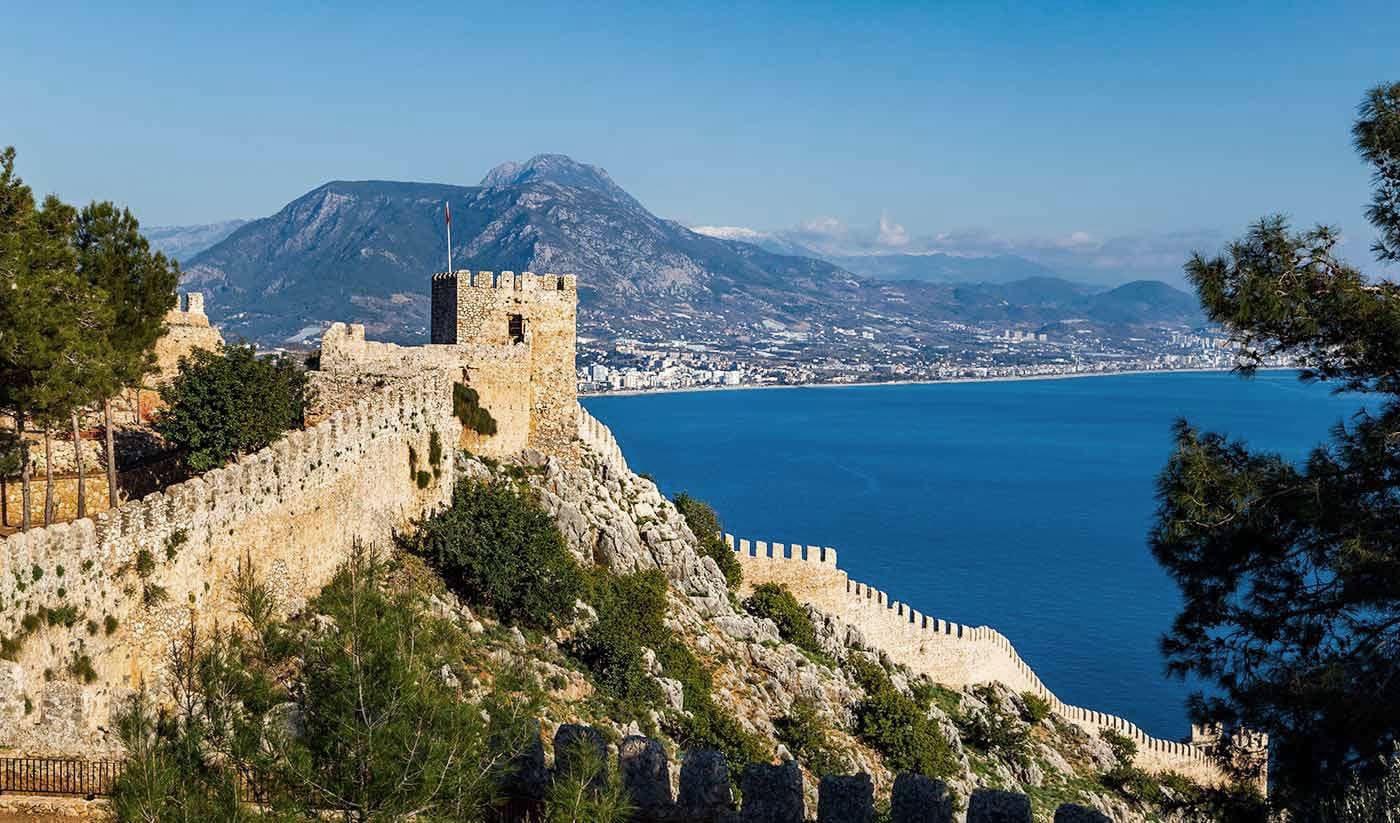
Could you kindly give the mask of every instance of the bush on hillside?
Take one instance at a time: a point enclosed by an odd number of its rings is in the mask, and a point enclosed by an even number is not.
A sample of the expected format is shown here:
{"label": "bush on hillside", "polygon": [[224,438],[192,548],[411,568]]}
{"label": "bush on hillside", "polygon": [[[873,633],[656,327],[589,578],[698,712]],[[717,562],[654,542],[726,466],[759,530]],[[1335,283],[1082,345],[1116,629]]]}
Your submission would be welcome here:
{"label": "bush on hillside", "polygon": [[823,655],[822,650],[817,640],[815,628],[806,610],[784,584],[772,582],[758,584],[744,603],[744,609],[755,616],[772,620],[777,626],[780,636],[785,640],[815,655]]}
{"label": "bush on hillside", "polygon": [[480,398],[476,390],[464,384],[453,383],[453,402],[454,414],[464,427],[485,436],[495,435],[497,431],[497,424],[488,410],[480,405]]}
{"label": "bush on hillside", "polygon": [[552,519],[529,492],[502,478],[483,480],[464,478],[455,486],[450,507],[420,523],[417,532],[405,540],[406,546],[435,565],[449,586],[474,607],[485,607],[503,621],[545,630],[554,628],[572,617],[574,603],[583,591],[583,576]]}
{"label": "bush on hillside", "polygon": [[729,589],[737,589],[742,580],[742,568],[735,554],[723,540],[722,526],[714,509],[708,504],[682,492],[675,496],[673,503],[686,520],[687,524],[698,540],[700,555],[712,557],[724,575]]}
{"label": "bush on hillside", "polygon": [[929,719],[929,704],[919,702],[895,688],[883,667],[869,658],[853,654],[847,664],[848,671],[867,694],[855,709],[857,734],[866,743],[880,753],[891,770],[913,772],[944,780],[959,769],[949,744],[933,721]]}
{"label": "bush on hillside", "polygon": [[224,346],[216,352],[198,348],[179,362],[179,374],[158,391],[167,407],[153,424],[158,433],[181,452],[183,461],[192,470],[200,472],[217,468],[235,457],[265,448],[285,432],[302,425],[307,396],[307,376],[292,359],[282,355],[259,357],[251,346]]}
{"label": "bush on hillside", "polygon": [[[508,763],[533,740],[540,697],[515,671],[502,671],[486,695],[464,697],[440,672],[459,663],[464,639],[454,624],[426,616],[416,595],[388,590],[382,565],[359,551],[305,610],[310,618],[294,630],[276,623],[267,588],[248,578],[240,581],[242,621],[237,627],[197,636],[192,626],[172,649],[170,692],[157,701],[139,694],[119,714],[118,731],[126,753],[113,793],[112,808],[118,821],[157,823],[197,820],[487,820],[487,811],[508,792]],[[167,707],[157,714],[151,707],[156,701]]]}
{"label": "bush on hillside", "polygon": [[666,717],[667,730],[683,748],[712,748],[724,753],[735,776],[744,764],[765,760],[769,754],[767,746],[714,701],[712,674],[665,623],[667,580],[657,569],[617,576],[600,569],[589,573],[587,600],[597,613],[597,621],[570,645],[570,649],[592,673],[601,692],[609,699],[614,720],[646,718],[650,709],[661,709],[662,691],[645,666],[643,648],[652,649],[664,675],[681,682],[685,714],[671,714]]}
{"label": "bush on hillside", "polygon": [[1048,719],[1054,711],[1050,701],[1028,691],[1021,694],[1024,707],[1023,719],[1032,724],[1038,724]]}
{"label": "bush on hillside", "polygon": [[986,705],[967,712],[958,722],[964,743],[984,753],[997,756],[1006,761],[1027,764],[1030,759],[1030,727],[1016,715],[1006,709],[997,691],[988,685],[975,688],[974,693]]}
{"label": "bush on hillside", "polygon": [[828,774],[847,774],[853,769],[848,757],[831,745],[828,725],[812,701],[803,698],[794,701],[788,714],[774,721],[775,731],[780,742],[818,778]]}

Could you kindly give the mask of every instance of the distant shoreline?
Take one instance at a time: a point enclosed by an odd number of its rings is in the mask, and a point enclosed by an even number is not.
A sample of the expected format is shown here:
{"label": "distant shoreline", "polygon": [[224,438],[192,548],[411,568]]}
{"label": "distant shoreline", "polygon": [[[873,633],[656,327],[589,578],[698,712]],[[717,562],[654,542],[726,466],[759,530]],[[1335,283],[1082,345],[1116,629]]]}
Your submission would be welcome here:
{"label": "distant shoreline", "polygon": [[[904,380],[839,383],[832,382],[818,383],[720,386],[696,386],[676,388],[632,389],[603,392],[586,392],[578,394],[580,398],[594,398],[706,392],[815,388],[824,389],[869,387],[1041,381],[1124,376],[1205,373],[1230,373],[1232,368],[1202,368],[1173,369],[1138,369],[1115,371],[1018,376],[964,377],[930,380]],[[1296,367],[1258,367],[1257,372],[1297,371]]]}

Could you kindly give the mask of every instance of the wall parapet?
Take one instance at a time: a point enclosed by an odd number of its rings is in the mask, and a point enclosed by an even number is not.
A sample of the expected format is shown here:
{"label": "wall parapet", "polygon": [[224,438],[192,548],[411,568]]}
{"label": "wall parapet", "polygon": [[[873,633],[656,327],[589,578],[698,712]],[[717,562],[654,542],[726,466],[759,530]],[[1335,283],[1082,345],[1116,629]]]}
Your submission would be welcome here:
{"label": "wall parapet", "polygon": [[621,474],[629,473],[625,458],[611,430],[604,424],[592,416],[580,403],[578,409],[578,439],[595,451],[610,466]]}
{"label": "wall parapet", "polygon": [[490,271],[457,270],[452,272],[440,272],[432,275],[433,284],[446,283],[482,289],[496,289],[510,291],[577,291],[577,276],[573,274],[565,274],[522,272],[518,274],[512,271],[502,271],[498,274]]}
{"label": "wall parapet", "polygon": [[[1218,782],[1226,777],[1208,747],[1154,737],[1122,717],[1065,703],[1047,687],[1006,636],[988,625],[971,626],[929,615],[893,598],[885,591],[851,579],[835,566],[835,550],[810,545],[790,544],[744,539],[725,533],[724,540],[743,565],[745,586],[771,581],[787,583],[799,599],[831,613],[861,629],[877,648],[883,648],[893,659],[939,682],[959,687],[996,680],[1017,691],[1030,692],[1047,701],[1056,716],[1092,732],[1110,728],[1138,744],[1137,765],[1155,770],[1172,769],[1204,782]],[[1258,744],[1258,732],[1250,737]]]}
{"label": "wall parapet", "polygon": [[[19,637],[24,617],[36,609],[72,606],[90,622],[112,617],[112,628],[103,634],[52,625],[41,630],[47,635],[25,644],[9,676],[28,680],[37,710],[12,716],[15,696],[0,684],[0,746],[36,751],[101,745],[110,709],[121,694],[143,682],[160,683],[171,638],[198,613],[201,626],[228,616],[232,608],[228,584],[230,571],[250,559],[264,573],[280,602],[291,608],[316,591],[343,560],[353,540],[379,541],[448,500],[452,481],[451,460],[434,469],[440,475],[424,489],[409,476],[409,449],[426,456],[432,433],[455,441],[461,428],[452,413],[450,378],[441,372],[429,372],[410,379],[392,381],[306,429],[292,431],[268,447],[229,464],[89,518],[18,533],[0,541],[0,636]],[[32,672],[59,667],[69,655],[88,654],[98,675],[93,683],[38,682]],[[155,561],[148,582],[130,576],[143,552]],[[169,597],[143,603],[142,586],[156,585]]]}

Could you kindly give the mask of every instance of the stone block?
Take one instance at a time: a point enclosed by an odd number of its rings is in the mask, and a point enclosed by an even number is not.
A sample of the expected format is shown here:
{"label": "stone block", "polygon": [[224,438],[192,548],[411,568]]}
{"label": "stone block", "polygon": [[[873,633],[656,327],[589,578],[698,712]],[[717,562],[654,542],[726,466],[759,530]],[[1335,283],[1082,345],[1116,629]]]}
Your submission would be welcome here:
{"label": "stone block", "polygon": [[555,760],[554,772],[557,779],[570,775],[589,775],[590,783],[597,783],[600,787],[605,780],[607,757],[607,742],[602,732],[593,727],[577,724],[563,724],[557,730],[554,738]]}
{"label": "stone block", "polygon": [[687,752],[681,766],[678,805],[685,819],[699,821],[709,821],[723,819],[732,812],[733,800],[725,757],[717,751],[701,749]]}
{"label": "stone block", "polygon": [[1029,798],[1023,794],[989,789],[976,789],[970,798],[966,823],[1032,823],[1032,812]]}
{"label": "stone block", "polygon": [[661,743],[653,739],[640,736],[628,736],[619,744],[618,761],[621,780],[641,820],[652,820],[660,818],[673,807],[667,755]]}
{"label": "stone block", "polygon": [[822,777],[819,784],[817,823],[872,823],[874,811],[873,783],[869,774],[863,773],[855,775],[827,775]]}
{"label": "stone block", "polygon": [[891,823],[953,823],[952,798],[945,784],[941,781],[911,773],[901,773],[896,777],[891,793]]}
{"label": "stone block", "polygon": [[800,770],[795,762],[787,761],[779,765],[751,764],[744,769],[741,780],[741,790],[743,798],[740,819],[746,823],[802,823],[805,819],[805,808]]}
{"label": "stone block", "polygon": [[1074,804],[1063,804],[1055,811],[1054,823],[1114,823],[1111,817],[1096,809]]}

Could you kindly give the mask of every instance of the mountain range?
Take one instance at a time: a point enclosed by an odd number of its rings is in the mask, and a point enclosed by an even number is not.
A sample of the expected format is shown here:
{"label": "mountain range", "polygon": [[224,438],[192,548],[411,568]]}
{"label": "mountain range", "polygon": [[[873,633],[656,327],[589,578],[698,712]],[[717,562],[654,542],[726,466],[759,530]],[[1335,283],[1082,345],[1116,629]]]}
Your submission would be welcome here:
{"label": "mountain range", "polygon": [[1199,322],[1195,299],[1162,283],[1136,283],[1105,291],[1057,279],[1050,270],[1022,258],[965,258],[948,255],[909,255],[831,260],[696,231],[654,215],[601,170],[560,155],[540,155],[525,162],[499,164],[475,186],[389,181],[333,181],[311,190],[273,215],[239,225],[221,239],[185,260],[185,286],[207,291],[209,311],[227,335],[274,345],[312,341],[333,320],[364,322],[372,336],[404,342],[423,342],[428,332],[428,276],[447,265],[443,204],[451,203],[454,264],[461,269],[578,273],[580,295],[580,334],[649,339],[762,336],[776,329],[800,331],[816,326],[877,329],[892,339],[926,339],[941,321],[1053,323],[1072,319],[1105,327]]}

